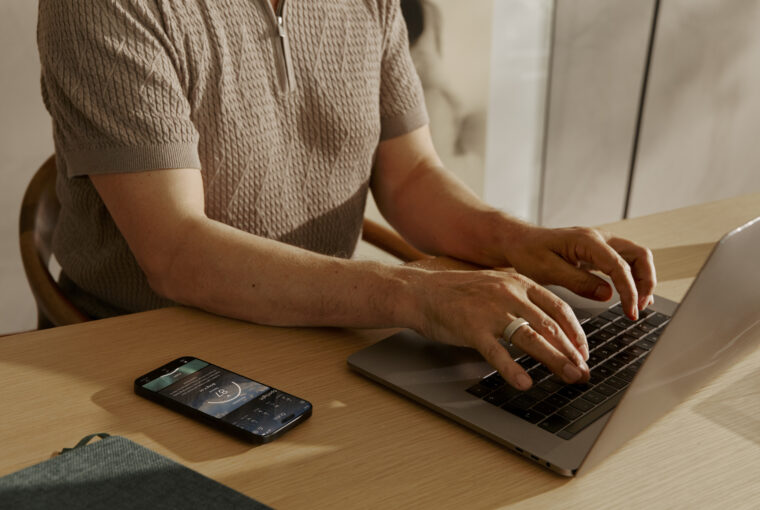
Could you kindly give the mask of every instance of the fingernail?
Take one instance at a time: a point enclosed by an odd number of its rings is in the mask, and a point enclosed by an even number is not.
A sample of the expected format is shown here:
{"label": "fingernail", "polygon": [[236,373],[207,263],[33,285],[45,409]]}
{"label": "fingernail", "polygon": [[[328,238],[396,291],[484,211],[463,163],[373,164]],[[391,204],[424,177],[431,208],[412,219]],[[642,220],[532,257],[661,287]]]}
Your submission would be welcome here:
{"label": "fingernail", "polygon": [[583,357],[584,361],[587,361],[589,358],[589,350],[587,345],[585,344],[581,344],[580,347],[580,351]]}
{"label": "fingernail", "polygon": [[644,296],[639,299],[639,309],[641,310],[645,309],[648,304],[650,299],[649,296]]}
{"label": "fingernail", "polygon": [[517,381],[518,389],[524,390],[528,390],[531,386],[532,385],[532,381],[530,377],[528,375],[524,374],[519,374],[517,377]]}
{"label": "fingernail", "polygon": [[582,375],[579,369],[572,364],[568,363],[563,368],[563,372],[565,377],[568,381],[573,382],[581,378]]}
{"label": "fingernail", "polygon": [[608,294],[608,290],[606,286],[604,285],[598,285],[594,292],[594,295],[596,299],[603,300],[607,298]]}

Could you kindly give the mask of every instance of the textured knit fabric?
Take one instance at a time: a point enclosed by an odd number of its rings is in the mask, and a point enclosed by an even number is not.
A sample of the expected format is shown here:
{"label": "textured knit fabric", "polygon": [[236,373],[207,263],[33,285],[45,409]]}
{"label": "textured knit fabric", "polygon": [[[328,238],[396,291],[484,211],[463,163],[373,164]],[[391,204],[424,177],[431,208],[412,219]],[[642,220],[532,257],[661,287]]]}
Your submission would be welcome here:
{"label": "textured knit fabric", "polygon": [[[57,189],[62,208],[54,239],[54,252],[66,275],[76,303],[93,316],[104,316],[171,305],[153,292],[87,175],[169,168],[200,168],[204,184],[207,216],[253,234],[278,240],[332,256],[351,257],[358,240],[375,151],[380,140],[401,135],[427,123],[420,83],[409,57],[406,29],[397,0],[280,0],[282,13],[275,13],[268,0],[40,0],[38,32],[44,101],[52,117],[59,175]],[[278,29],[277,14],[282,14],[282,29]]]}

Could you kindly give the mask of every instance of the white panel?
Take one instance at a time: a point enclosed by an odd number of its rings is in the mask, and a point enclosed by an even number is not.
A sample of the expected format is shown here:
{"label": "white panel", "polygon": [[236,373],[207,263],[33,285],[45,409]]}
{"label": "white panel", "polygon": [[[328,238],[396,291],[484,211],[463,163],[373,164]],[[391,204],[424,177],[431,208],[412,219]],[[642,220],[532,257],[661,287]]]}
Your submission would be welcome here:
{"label": "white panel", "polygon": [[667,0],[662,2],[635,174],[630,213],[635,216],[760,190],[760,65],[760,0],[723,2],[716,0]]}
{"label": "white panel", "polygon": [[551,226],[606,223],[622,218],[627,185],[643,74],[648,46],[654,4],[653,0],[562,0],[556,6],[542,208],[542,223]]}
{"label": "white panel", "polygon": [[547,81],[551,40],[552,0],[494,0],[493,12],[490,87],[490,94],[487,127],[486,161],[483,197],[488,203],[522,218],[535,221],[538,215],[538,198],[540,186]]}

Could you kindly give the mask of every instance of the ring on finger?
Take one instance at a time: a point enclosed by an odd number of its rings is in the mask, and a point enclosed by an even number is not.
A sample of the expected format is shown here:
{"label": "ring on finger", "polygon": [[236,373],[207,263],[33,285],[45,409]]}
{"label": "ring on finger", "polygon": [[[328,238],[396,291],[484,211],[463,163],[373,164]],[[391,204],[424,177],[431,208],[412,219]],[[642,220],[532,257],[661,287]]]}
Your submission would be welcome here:
{"label": "ring on finger", "polygon": [[506,342],[511,343],[511,339],[513,335],[517,332],[517,330],[524,326],[529,326],[529,322],[521,317],[518,317],[513,320],[506,326],[502,335]]}

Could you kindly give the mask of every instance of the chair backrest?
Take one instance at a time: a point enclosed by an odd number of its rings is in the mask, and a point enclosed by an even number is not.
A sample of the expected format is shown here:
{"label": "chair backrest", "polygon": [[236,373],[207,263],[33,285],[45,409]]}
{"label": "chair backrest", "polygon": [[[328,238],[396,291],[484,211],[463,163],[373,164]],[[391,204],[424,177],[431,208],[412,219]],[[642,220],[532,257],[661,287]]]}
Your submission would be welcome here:
{"label": "chair backrest", "polygon": [[20,249],[25,272],[38,307],[39,318],[38,327],[67,325],[86,321],[90,319],[66,298],[49,269],[49,265],[52,252],[52,238],[60,209],[60,204],[55,193],[56,175],[55,156],[51,156],[37,171],[28,186],[23,199],[19,223]]}

